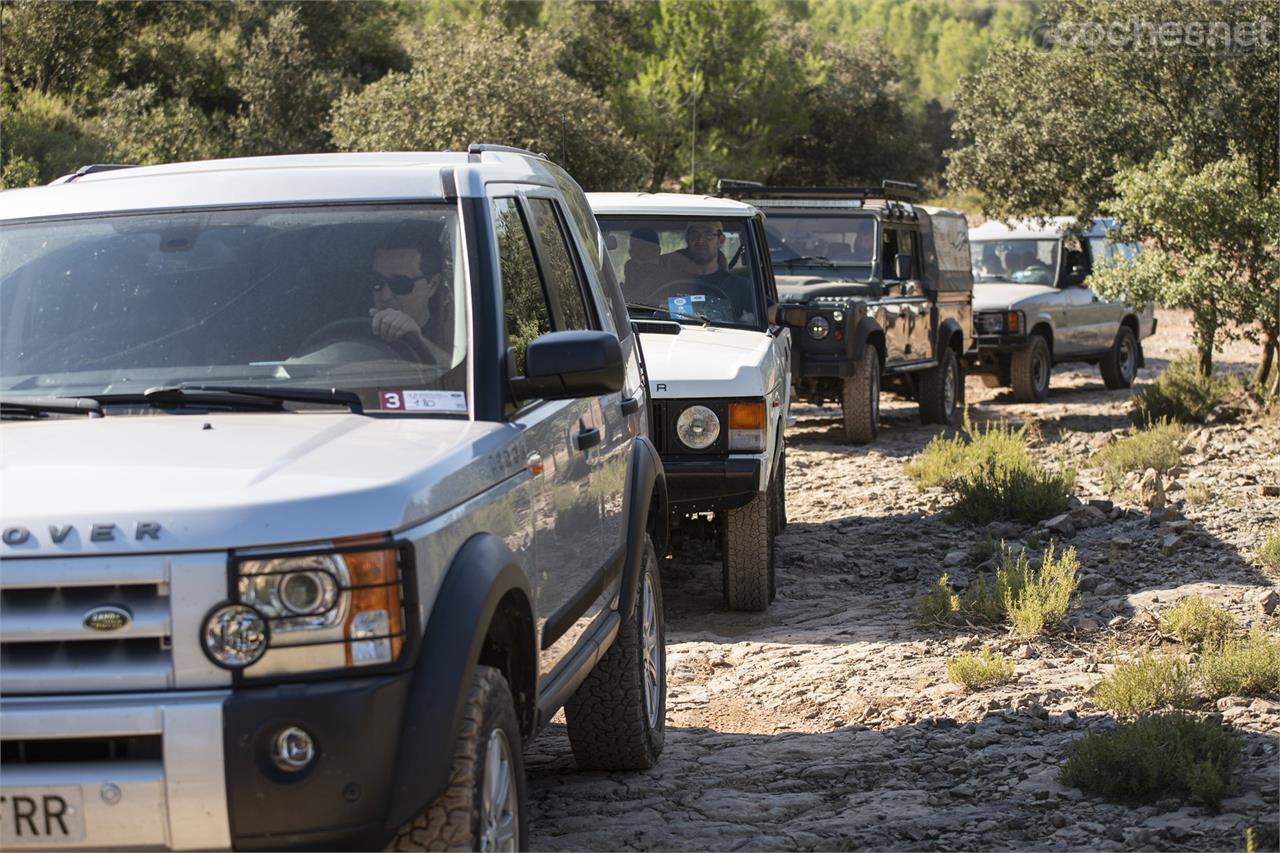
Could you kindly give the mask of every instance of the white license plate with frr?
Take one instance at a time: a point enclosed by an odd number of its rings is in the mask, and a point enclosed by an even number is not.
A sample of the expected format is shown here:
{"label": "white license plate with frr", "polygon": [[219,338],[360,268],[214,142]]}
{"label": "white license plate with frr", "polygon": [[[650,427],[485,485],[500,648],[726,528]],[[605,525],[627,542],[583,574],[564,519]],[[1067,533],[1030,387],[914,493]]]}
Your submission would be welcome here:
{"label": "white license plate with frr", "polygon": [[65,786],[32,786],[0,788],[0,847],[17,847],[43,845],[55,846],[83,841],[85,837],[85,822],[81,787],[75,785]]}

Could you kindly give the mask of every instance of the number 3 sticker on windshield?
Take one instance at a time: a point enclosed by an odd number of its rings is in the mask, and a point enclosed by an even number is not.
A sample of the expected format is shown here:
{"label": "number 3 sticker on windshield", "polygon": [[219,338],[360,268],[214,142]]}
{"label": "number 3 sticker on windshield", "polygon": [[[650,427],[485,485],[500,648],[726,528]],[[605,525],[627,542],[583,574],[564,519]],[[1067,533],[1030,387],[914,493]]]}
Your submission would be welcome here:
{"label": "number 3 sticker on windshield", "polygon": [[405,390],[382,391],[379,396],[382,409],[397,411],[418,411],[467,412],[467,406],[464,391],[421,390],[407,389]]}

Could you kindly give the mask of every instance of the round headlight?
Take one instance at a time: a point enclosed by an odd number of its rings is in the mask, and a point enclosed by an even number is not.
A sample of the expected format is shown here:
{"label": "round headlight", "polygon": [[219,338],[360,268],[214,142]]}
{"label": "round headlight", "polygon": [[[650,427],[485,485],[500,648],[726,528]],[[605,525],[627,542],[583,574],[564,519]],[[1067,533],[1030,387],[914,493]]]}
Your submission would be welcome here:
{"label": "round headlight", "polygon": [[324,572],[295,572],[284,575],[279,584],[279,598],[285,609],[296,615],[308,615],[323,611],[331,607],[337,592],[336,584],[332,576]]}
{"label": "round headlight", "polygon": [[202,635],[204,648],[214,662],[224,667],[236,669],[247,667],[257,661],[265,653],[269,641],[267,624],[262,615],[252,608],[241,604],[229,604],[214,610],[206,619]]}
{"label": "round headlight", "polygon": [[720,432],[720,423],[715,413],[705,406],[695,405],[687,408],[681,413],[676,422],[676,431],[681,442],[691,449],[699,450],[707,448],[715,442]]}
{"label": "round headlight", "polygon": [[821,340],[829,334],[830,328],[829,322],[823,316],[815,316],[809,320],[807,327],[807,331],[810,337],[817,340]]}

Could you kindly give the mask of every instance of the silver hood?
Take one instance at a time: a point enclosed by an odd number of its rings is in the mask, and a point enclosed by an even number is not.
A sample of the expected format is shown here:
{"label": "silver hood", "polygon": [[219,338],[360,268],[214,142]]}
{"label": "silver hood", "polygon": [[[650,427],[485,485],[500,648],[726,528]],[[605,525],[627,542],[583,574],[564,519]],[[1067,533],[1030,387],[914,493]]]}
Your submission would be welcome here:
{"label": "silver hood", "polygon": [[373,418],[347,414],[236,414],[206,415],[123,415],[7,423],[0,427],[0,521],[5,531],[0,553],[4,557],[215,549],[283,544],[399,530],[431,518],[489,487],[501,474],[490,463],[489,451],[503,444],[509,425],[407,417]]}

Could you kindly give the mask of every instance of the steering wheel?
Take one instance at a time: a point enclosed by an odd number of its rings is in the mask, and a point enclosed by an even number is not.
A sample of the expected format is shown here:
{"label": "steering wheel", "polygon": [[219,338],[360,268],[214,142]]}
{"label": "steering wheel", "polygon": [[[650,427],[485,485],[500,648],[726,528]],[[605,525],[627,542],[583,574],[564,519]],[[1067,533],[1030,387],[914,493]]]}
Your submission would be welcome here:
{"label": "steering wheel", "polygon": [[386,340],[373,333],[370,317],[349,317],[330,322],[308,335],[297,348],[295,352],[302,354],[313,352],[332,343],[349,340],[374,341],[382,344],[402,359],[409,355],[412,360],[422,363],[435,363],[439,360],[428,342],[419,335],[405,335],[393,341]]}

